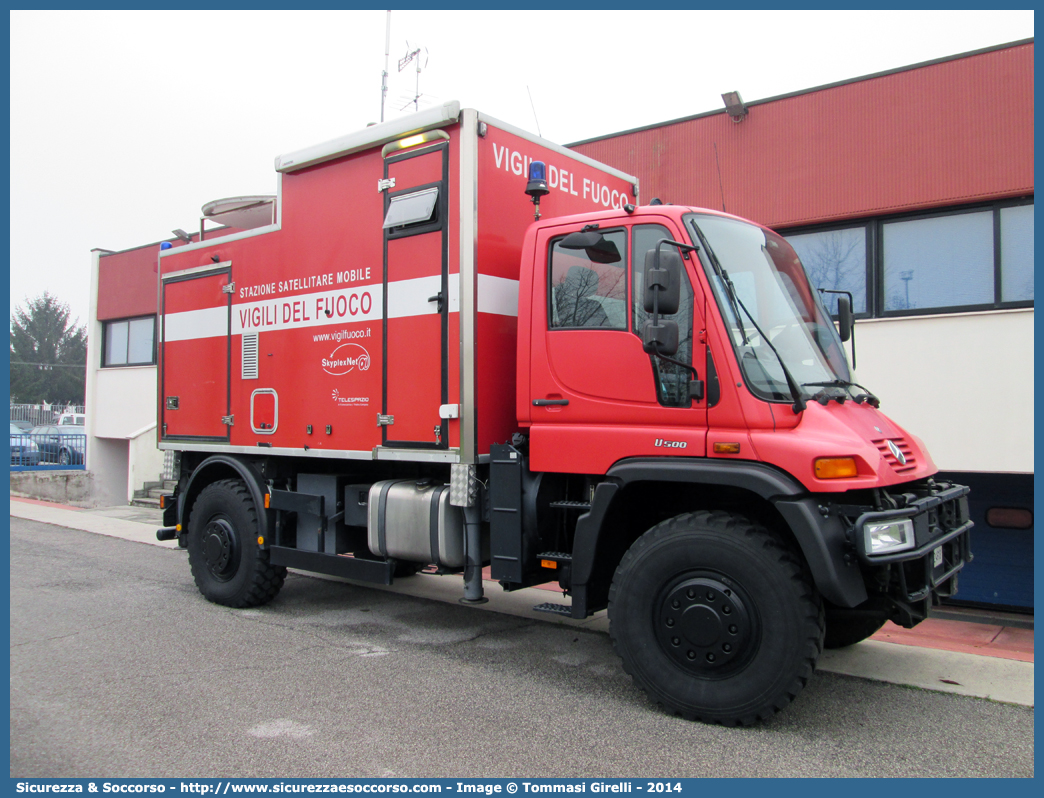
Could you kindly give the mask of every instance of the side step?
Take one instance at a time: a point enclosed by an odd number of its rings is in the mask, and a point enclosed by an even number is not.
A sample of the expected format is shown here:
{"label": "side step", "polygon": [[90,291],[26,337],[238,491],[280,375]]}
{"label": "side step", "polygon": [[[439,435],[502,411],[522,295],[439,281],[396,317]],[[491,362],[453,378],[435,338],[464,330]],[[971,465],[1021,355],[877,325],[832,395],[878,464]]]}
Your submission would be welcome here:
{"label": "side step", "polygon": [[547,560],[552,561],[560,565],[566,565],[571,564],[572,557],[570,553],[564,552],[545,552],[537,555],[537,560]]}
{"label": "side step", "polygon": [[567,617],[572,617],[572,610],[570,606],[548,602],[534,606],[533,610],[537,612],[545,612],[553,614],[560,615]]}
{"label": "side step", "polygon": [[587,502],[564,500],[559,501],[553,501],[549,503],[549,507],[567,510],[576,510],[589,511],[591,508],[591,504]]}
{"label": "side step", "polygon": [[277,546],[269,546],[270,563],[303,570],[378,584],[388,585],[392,584],[395,565],[394,561],[377,561],[311,551],[304,551],[293,548]]}

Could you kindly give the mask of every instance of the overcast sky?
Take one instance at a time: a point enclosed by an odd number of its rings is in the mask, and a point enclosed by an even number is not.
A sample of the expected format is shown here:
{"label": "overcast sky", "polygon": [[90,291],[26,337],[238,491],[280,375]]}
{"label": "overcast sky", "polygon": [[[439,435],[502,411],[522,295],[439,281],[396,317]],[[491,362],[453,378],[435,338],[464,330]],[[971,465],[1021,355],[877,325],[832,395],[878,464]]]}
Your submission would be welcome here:
{"label": "overcast sky", "polygon": [[[357,130],[379,119],[386,18],[385,11],[275,12],[13,12],[11,19],[11,309],[48,289],[68,304],[82,323],[88,319],[91,248],[119,250],[170,238],[172,229],[198,230],[201,205],[216,198],[275,192],[274,157]],[[1032,11],[826,12],[593,11],[571,12],[393,11],[387,120],[412,111],[416,73],[412,64],[399,74],[397,64],[409,46],[426,48],[420,77],[421,109],[452,99],[562,144],[724,107],[720,95],[735,89],[750,101],[1034,36]]]}

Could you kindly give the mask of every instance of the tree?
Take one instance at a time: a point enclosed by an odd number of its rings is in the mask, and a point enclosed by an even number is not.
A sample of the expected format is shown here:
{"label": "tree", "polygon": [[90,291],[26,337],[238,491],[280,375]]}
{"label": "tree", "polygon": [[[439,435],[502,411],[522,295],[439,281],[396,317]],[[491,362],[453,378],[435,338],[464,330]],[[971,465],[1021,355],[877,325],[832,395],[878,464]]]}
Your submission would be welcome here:
{"label": "tree", "polygon": [[20,403],[84,404],[85,391],[87,331],[85,325],[78,325],[78,319],[70,321],[70,307],[45,290],[43,294],[16,309],[11,318],[10,347],[10,361],[11,399]]}

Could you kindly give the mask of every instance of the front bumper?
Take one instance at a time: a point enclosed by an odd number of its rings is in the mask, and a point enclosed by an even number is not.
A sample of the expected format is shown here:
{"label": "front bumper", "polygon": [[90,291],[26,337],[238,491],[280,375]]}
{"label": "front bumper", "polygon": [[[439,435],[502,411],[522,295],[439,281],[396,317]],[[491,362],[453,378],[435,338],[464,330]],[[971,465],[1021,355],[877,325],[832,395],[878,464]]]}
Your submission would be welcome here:
{"label": "front bumper", "polygon": [[[863,507],[838,507],[848,526],[848,539],[863,570],[871,598],[885,599],[893,611],[897,623],[910,627],[926,617],[931,606],[957,593],[958,573],[971,560],[970,533],[974,523],[969,518],[968,500],[969,488],[965,486],[928,481],[899,487],[881,493],[882,498],[895,508],[886,510]],[[909,518],[914,530],[914,547],[903,551],[875,555],[867,551],[863,530],[866,525]]]}

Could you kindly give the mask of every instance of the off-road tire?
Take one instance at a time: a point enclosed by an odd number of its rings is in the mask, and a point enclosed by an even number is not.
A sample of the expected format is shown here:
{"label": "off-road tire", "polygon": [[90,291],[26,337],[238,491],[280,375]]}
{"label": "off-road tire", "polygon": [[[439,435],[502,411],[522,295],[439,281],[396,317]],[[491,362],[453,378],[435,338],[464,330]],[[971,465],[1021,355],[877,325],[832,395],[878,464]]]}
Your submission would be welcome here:
{"label": "off-road tire", "polygon": [[651,699],[669,712],[690,719],[733,726],[748,725],[766,719],[788,705],[806,685],[822,652],[824,633],[824,606],[799,558],[780,539],[761,526],[733,513],[703,511],[681,515],[654,526],[632,545],[617,568],[609,594],[610,635],[626,671]]}
{"label": "off-road tire", "polygon": [[286,567],[270,565],[267,552],[257,544],[259,526],[257,510],[246,486],[241,480],[228,479],[212,483],[203,489],[194,502],[189,521],[188,542],[188,557],[195,582],[202,595],[211,602],[237,608],[257,606],[267,603],[279,592],[285,580]]}
{"label": "off-road tire", "polygon": [[828,609],[826,616],[826,631],[824,641],[824,649],[837,649],[851,646],[868,638],[881,629],[887,620],[887,615],[873,616],[849,617],[831,615]]}

